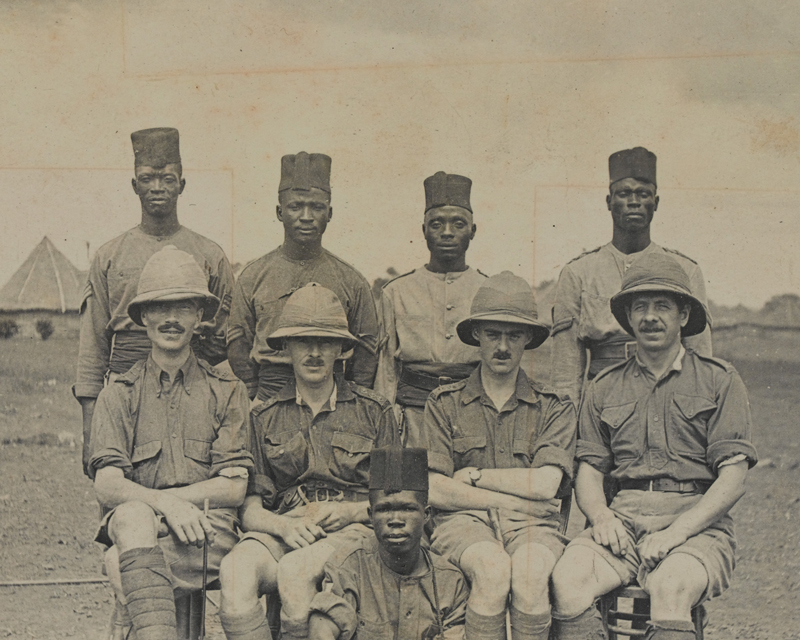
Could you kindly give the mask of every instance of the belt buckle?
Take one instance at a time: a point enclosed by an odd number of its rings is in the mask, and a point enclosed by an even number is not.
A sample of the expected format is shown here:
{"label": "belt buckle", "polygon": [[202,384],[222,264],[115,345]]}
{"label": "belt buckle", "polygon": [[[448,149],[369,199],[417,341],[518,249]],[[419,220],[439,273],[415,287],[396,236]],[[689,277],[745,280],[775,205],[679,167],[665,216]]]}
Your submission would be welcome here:
{"label": "belt buckle", "polygon": [[654,490],[654,480],[652,479],[650,479],[648,485],[648,491],[653,492]]}
{"label": "belt buckle", "polygon": [[624,356],[626,360],[634,356],[637,352],[637,342],[625,342],[624,345]]}

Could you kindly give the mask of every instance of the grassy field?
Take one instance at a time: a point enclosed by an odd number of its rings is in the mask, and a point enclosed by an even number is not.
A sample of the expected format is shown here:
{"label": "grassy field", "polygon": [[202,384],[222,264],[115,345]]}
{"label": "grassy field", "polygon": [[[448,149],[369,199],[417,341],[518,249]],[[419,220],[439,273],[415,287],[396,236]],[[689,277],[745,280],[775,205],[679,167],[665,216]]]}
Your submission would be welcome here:
{"label": "grassy field", "polygon": [[[98,513],[90,481],[82,474],[80,466],[80,407],[71,394],[77,350],[76,341],[0,340],[0,581],[99,576],[101,567],[101,547],[92,541]],[[739,543],[738,564],[731,589],[708,606],[710,618],[706,639],[796,640],[800,626],[800,442],[797,417],[800,413],[800,355],[792,350],[770,351],[762,345],[742,344],[725,345],[717,341],[716,350],[734,361],[748,387],[754,420],[755,441],[762,461],[748,476],[748,493],[734,509]],[[0,637],[73,638],[92,640],[101,638],[113,605],[108,586],[52,586],[0,587]],[[533,367],[541,374],[548,362],[547,353],[537,353]],[[217,625],[208,634],[209,640],[223,640]]]}

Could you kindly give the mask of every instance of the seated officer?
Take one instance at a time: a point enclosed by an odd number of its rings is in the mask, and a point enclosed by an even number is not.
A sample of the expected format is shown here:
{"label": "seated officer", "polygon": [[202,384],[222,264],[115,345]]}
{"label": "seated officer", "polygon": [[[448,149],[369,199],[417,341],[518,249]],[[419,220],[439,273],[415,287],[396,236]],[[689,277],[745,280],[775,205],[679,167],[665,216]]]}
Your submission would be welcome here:
{"label": "seated officer", "polygon": [[372,451],[370,470],[369,514],[375,535],[338,550],[326,563],[322,593],[316,595],[311,605],[310,636],[313,640],[377,640],[390,637],[405,640],[420,640],[436,638],[460,639],[464,637],[464,619],[468,588],[462,573],[453,565],[437,554],[431,553],[419,546],[424,526],[430,515],[428,504],[427,452],[423,449],[384,448]]}
{"label": "seated officer", "polygon": [[347,318],[336,294],[312,282],[291,295],[283,309],[274,332],[266,340],[271,349],[284,350],[290,356],[294,375],[279,392],[254,409],[252,416],[254,471],[242,511],[243,529],[248,532],[223,563],[221,573],[222,595],[220,617],[228,639],[269,639],[269,630],[257,598],[280,587],[283,640],[307,636],[308,612],[328,556],[343,543],[368,536],[368,481],[370,450],[393,443],[400,437],[390,404],[375,393],[333,374],[334,366],[341,353],[352,348],[357,339],[348,331]]}
{"label": "seated officer", "polygon": [[[734,367],[721,360],[701,355],[681,345],[681,338],[700,334],[706,326],[704,306],[691,292],[689,278],[678,263],[669,256],[655,253],[640,258],[626,273],[620,292],[610,300],[611,311],[623,328],[637,340],[636,356],[602,371],[589,385],[581,409],[577,455],[580,463],[576,481],[576,497],[591,526],[569,545],[553,574],[555,639],[583,639],[601,631],[592,606],[595,599],[619,586],[636,581],[651,595],[651,619],[648,640],[694,639],[691,610],[696,604],[720,594],[729,584],[735,558],[735,539],[729,510],[743,496],[746,470],[757,462],[756,452],[750,441],[751,423],[746,390]],[[620,490],[608,507],[602,486],[605,473],[617,480]]]}
{"label": "seated officer", "polygon": [[538,347],[548,336],[548,327],[538,322],[533,291],[524,280],[507,271],[488,279],[475,295],[470,316],[456,327],[461,341],[479,347],[481,364],[468,379],[436,389],[427,401],[423,442],[413,444],[429,450],[430,502],[438,511],[431,540],[432,548],[459,566],[469,579],[472,589],[466,613],[466,638],[475,640],[506,639],[506,603],[511,592],[510,616],[513,639],[547,639],[550,625],[549,576],[567,540],[558,533],[558,501],[554,499],[563,480],[572,476],[577,416],[571,402],[539,388],[519,367],[524,350]]}
{"label": "seated officer", "polygon": [[[122,596],[139,640],[176,639],[176,626],[173,590],[196,590],[202,587],[203,544],[208,544],[208,580],[215,579],[221,559],[236,544],[237,509],[244,499],[252,457],[246,448],[249,401],[244,383],[196,358],[189,344],[202,322],[213,318],[220,300],[210,294],[204,272],[192,256],[170,245],[150,257],[141,273],[137,295],[127,307],[131,319],[146,330],[153,346],[150,354],[100,392],[93,416],[89,468],[99,503],[109,511],[102,520],[96,541],[113,546],[111,565],[119,568]],[[207,518],[201,510],[207,498],[212,508]]]}

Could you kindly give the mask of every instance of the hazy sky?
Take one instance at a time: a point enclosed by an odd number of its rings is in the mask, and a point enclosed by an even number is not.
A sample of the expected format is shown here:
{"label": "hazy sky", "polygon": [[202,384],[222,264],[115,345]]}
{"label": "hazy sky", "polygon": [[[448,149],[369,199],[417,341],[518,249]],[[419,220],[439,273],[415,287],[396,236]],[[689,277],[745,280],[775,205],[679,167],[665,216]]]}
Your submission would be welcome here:
{"label": "hazy sky", "polygon": [[796,3],[767,0],[644,3],[632,0],[535,3],[525,0],[368,1],[351,0],[288,2],[278,0],[21,2],[0,0],[0,221],[0,280],[5,281],[45,233],[81,268],[86,268],[86,241],[93,249],[139,221],[138,201],[130,188],[133,161],[129,133],[155,125],[179,127],[187,188],[178,206],[181,222],[218,241],[234,261],[249,261],[279,244],[283,232],[274,215],[280,156],[302,150],[331,154],[334,215],[324,244],[373,279],[391,265],[402,271],[421,265],[427,256],[420,229],[424,207],[423,178],[439,170],[471,176],[477,233],[468,261],[489,274],[509,268],[535,282],[555,277],[568,259],[610,240],[610,220],[604,204],[609,153],[640,144],[657,153],[660,205],[653,228],[654,239],[701,262],[712,300],[758,306],[775,293],[800,292],[800,133],[800,10]]}

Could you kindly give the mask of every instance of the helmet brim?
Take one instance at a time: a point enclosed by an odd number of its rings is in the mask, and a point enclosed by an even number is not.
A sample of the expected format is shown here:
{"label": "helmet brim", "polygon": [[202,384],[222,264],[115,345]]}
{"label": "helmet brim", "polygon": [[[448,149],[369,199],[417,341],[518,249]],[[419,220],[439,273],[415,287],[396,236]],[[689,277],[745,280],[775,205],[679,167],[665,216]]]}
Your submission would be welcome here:
{"label": "helmet brim", "polygon": [[350,351],[359,342],[358,339],[346,330],[330,329],[325,329],[314,327],[292,326],[294,327],[283,327],[270,334],[266,340],[269,347],[277,351],[283,350],[285,341],[288,338],[312,337],[329,338],[338,339],[342,341],[342,352]]}
{"label": "helmet brim", "polygon": [[634,332],[628,320],[626,307],[633,296],[643,293],[670,293],[677,296],[690,303],[691,309],[687,323],[681,330],[681,337],[688,337],[702,333],[707,325],[707,311],[701,301],[687,292],[681,287],[667,285],[668,284],[642,284],[618,293],[611,298],[610,305],[612,313],[622,328],[629,334],[633,336]]}
{"label": "helmet brim", "polygon": [[134,323],[140,326],[144,326],[141,316],[143,309],[148,303],[186,300],[193,299],[200,300],[203,312],[202,321],[206,322],[213,319],[219,307],[220,302],[218,298],[206,291],[192,289],[177,288],[142,294],[133,299],[127,307],[127,313]]}
{"label": "helmet brim", "polygon": [[480,346],[480,342],[474,338],[473,331],[474,327],[481,322],[499,322],[511,324],[525,325],[532,328],[532,339],[525,345],[525,350],[537,349],[548,337],[551,331],[548,326],[529,317],[508,312],[487,312],[475,314],[457,324],[457,332],[461,341],[471,346]]}

